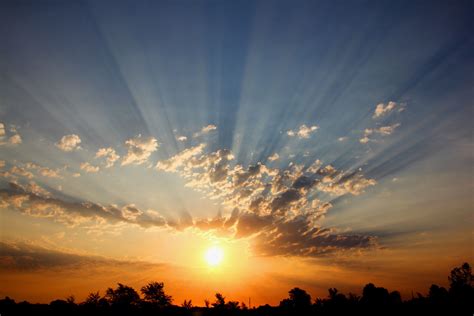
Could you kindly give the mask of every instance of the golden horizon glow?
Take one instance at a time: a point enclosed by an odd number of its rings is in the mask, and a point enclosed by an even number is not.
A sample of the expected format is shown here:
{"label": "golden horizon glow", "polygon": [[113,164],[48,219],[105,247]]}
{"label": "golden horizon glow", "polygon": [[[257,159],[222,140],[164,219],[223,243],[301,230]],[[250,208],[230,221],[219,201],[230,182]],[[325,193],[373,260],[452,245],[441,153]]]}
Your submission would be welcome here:
{"label": "golden horizon glow", "polygon": [[222,248],[218,246],[213,246],[206,250],[204,258],[209,266],[214,266],[212,267],[219,265],[222,261],[224,257],[224,252]]}

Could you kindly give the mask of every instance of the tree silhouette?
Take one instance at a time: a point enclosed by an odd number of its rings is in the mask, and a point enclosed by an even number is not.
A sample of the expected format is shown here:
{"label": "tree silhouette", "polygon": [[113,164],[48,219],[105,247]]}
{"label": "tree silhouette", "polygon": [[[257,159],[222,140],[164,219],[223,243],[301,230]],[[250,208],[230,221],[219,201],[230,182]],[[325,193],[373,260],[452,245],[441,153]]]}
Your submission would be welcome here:
{"label": "tree silhouette", "polygon": [[451,272],[448,278],[450,285],[449,293],[454,301],[459,304],[464,305],[468,305],[470,301],[474,301],[474,289],[472,285],[473,278],[471,266],[467,263],[464,263],[461,267],[455,267]]}
{"label": "tree silhouette", "polygon": [[289,297],[281,301],[279,307],[273,307],[267,304],[250,309],[243,303],[226,299],[221,293],[215,293],[215,300],[212,304],[213,308],[209,308],[209,301],[205,300],[206,307],[193,306],[191,300],[186,300],[179,306],[171,306],[171,296],[165,294],[163,283],[152,282],[140,288],[144,296],[143,302],[133,288],[119,283],[116,289],[109,288],[103,298],[98,292],[91,292],[82,304],[76,304],[73,295],[65,299],[54,300],[47,304],[31,304],[25,301],[18,303],[8,297],[0,300],[0,315],[46,315],[50,316],[69,315],[73,316],[84,315],[171,315],[187,316],[191,315],[212,316],[253,316],[332,315],[401,315],[412,314],[435,315],[473,315],[474,290],[472,284],[473,277],[471,268],[469,264],[465,263],[459,267],[454,268],[448,278],[450,285],[449,289],[432,284],[426,297],[420,293],[408,300],[402,301],[399,291],[390,291],[382,287],[377,287],[371,283],[364,286],[361,297],[351,293],[346,296],[335,288],[328,288],[329,294],[327,298],[317,298],[315,304],[311,305],[311,297],[304,289],[294,288],[289,291]]}
{"label": "tree silhouette", "polygon": [[225,298],[221,293],[217,293],[215,294],[216,300],[212,305],[214,308],[218,308],[223,309],[225,306]]}
{"label": "tree silhouette", "polygon": [[106,297],[110,303],[110,304],[115,305],[125,306],[137,304],[140,300],[139,294],[131,287],[118,283],[118,287],[116,289],[108,288],[106,292]]}
{"label": "tree silhouette", "polygon": [[284,300],[280,302],[280,306],[285,308],[298,309],[298,310],[305,309],[309,308],[311,305],[311,297],[306,291],[297,287],[292,289],[289,292],[289,298]]}
{"label": "tree silhouette", "polygon": [[85,300],[84,303],[85,305],[94,306],[98,306],[100,301],[101,297],[99,293],[99,291],[95,292],[94,294],[94,292],[90,293],[89,294]]}
{"label": "tree silhouette", "polygon": [[182,307],[189,310],[190,309],[193,307],[192,302],[192,300],[187,301],[186,298],[182,304],[181,303],[181,307]]}
{"label": "tree silhouette", "polygon": [[141,291],[144,296],[145,300],[157,305],[157,306],[164,307],[170,306],[172,301],[172,297],[168,295],[165,294],[164,289],[164,283],[162,282],[151,282],[145,286],[141,287]]}

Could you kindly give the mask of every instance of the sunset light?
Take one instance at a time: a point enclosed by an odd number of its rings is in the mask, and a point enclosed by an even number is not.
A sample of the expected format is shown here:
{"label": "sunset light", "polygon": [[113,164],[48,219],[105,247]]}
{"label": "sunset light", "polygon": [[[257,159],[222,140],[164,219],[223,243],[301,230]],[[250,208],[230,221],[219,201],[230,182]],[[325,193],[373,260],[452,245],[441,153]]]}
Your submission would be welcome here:
{"label": "sunset light", "polygon": [[216,266],[220,264],[222,261],[224,257],[224,253],[223,249],[217,246],[213,246],[207,250],[205,254],[205,259],[208,265],[212,266]]}
{"label": "sunset light", "polygon": [[362,313],[366,307],[387,304],[395,314],[413,314],[429,305],[450,307],[468,297],[474,256],[474,0],[50,0],[0,0],[0,315],[121,315],[168,315],[305,316]]}

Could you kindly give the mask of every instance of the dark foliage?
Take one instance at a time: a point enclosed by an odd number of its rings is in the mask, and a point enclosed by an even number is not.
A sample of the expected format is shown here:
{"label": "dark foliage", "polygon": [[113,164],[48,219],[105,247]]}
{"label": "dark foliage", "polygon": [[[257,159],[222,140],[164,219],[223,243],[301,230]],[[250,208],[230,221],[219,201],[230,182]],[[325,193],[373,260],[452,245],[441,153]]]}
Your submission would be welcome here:
{"label": "dark foliage", "polygon": [[382,287],[378,287],[371,283],[364,286],[362,290],[362,297],[350,292],[347,296],[334,288],[329,288],[327,298],[317,298],[313,303],[311,297],[304,289],[294,288],[289,291],[289,297],[281,301],[278,307],[266,305],[252,308],[236,301],[229,301],[220,293],[216,293],[214,303],[205,300],[205,307],[195,307],[190,300],[186,300],[179,306],[172,305],[172,297],[166,294],[164,290],[164,284],[159,282],[151,282],[141,288],[143,300],[133,288],[119,283],[116,289],[109,288],[103,297],[99,292],[93,292],[88,295],[84,302],[77,304],[73,295],[63,300],[59,299],[46,304],[31,304],[27,302],[16,303],[13,299],[6,297],[0,301],[0,315],[4,316],[17,315],[129,315],[151,315],[216,316],[220,315],[265,316],[308,315],[467,315],[473,315],[474,309],[474,294],[472,270],[468,263],[464,263],[461,267],[454,268],[448,278],[450,285],[449,289],[432,284],[426,297],[419,293],[406,301],[402,301],[399,291],[390,291]]}

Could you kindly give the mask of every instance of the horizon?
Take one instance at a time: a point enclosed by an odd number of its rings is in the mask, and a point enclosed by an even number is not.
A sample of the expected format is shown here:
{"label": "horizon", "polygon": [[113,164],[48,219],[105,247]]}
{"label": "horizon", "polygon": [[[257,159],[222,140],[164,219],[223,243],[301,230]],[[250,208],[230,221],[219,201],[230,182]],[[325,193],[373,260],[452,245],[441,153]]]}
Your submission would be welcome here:
{"label": "horizon", "polygon": [[464,262],[473,263],[474,165],[473,113],[474,88],[474,1],[211,1],[63,1],[5,0],[0,3],[0,248],[0,296],[45,303],[74,294],[79,301],[93,291],[104,291],[119,282],[137,288],[151,281],[163,282],[177,303],[189,298],[198,306],[218,292],[233,300],[277,306],[294,286],[305,290],[313,297],[326,297],[328,287],[358,294],[367,283],[397,291],[406,299],[416,292],[425,293],[432,283],[447,287],[449,270]]}

